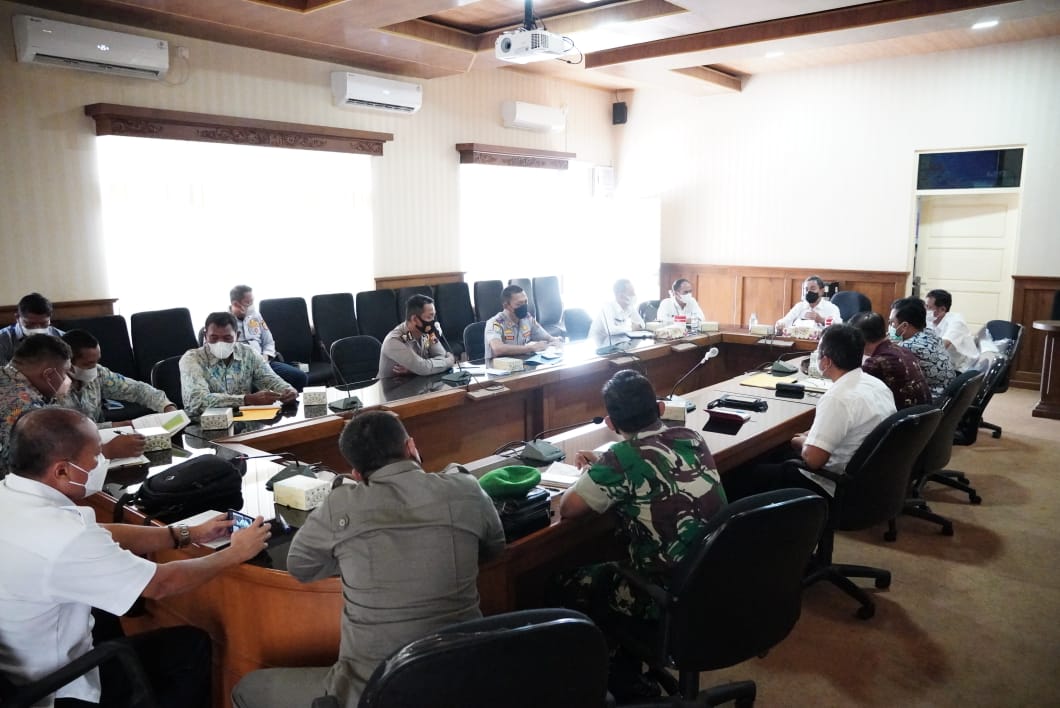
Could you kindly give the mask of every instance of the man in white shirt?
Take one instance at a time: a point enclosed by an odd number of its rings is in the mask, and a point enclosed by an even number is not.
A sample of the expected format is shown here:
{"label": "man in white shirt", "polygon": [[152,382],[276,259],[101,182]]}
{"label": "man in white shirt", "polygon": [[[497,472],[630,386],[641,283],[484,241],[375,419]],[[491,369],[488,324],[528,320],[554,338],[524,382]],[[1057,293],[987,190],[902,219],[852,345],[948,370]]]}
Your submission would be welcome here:
{"label": "man in white shirt", "polygon": [[927,293],[925,300],[927,315],[927,325],[929,329],[934,329],[937,335],[941,338],[952,363],[956,371],[964,371],[979,357],[979,351],[969,327],[961,314],[949,311],[952,305],[952,297],[949,292],[941,289],[935,289]]}
{"label": "man in white shirt", "polygon": [[843,322],[838,307],[823,297],[825,285],[823,280],[818,276],[814,275],[807,278],[803,285],[803,299],[797,302],[784,317],[776,322],[776,328],[778,332],[790,327],[800,320],[808,320],[819,326],[826,326],[828,319],[832,319],[832,324],[837,324]]}
{"label": "man in white shirt", "polygon": [[635,289],[631,281],[627,279],[620,279],[613,285],[614,300],[603,305],[591,324],[588,337],[596,346],[611,345],[626,339],[623,335],[635,330],[643,330],[645,325],[637,309]]}
{"label": "man in white shirt", "polygon": [[844,473],[846,465],[864,440],[880,422],[896,411],[893,393],[880,379],[866,373],[860,368],[864,350],[864,337],[857,328],[847,325],[832,325],[823,332],[819,346],[819,369],[833,384],[818,402],[813,424],[808,432],[793,437],[792,447],[800,459],[797,467],[786,464],[765,464],[726,477],[724,484],[729,501],[765,491],[793,486],[807,488],[827,497],[835,495],[835,482],[813,472],[822,468],[835,473]]}
{"label": "man in white shirt", "polygon": [[693,319],[704,320],[705,316],[693,295],[693,286],[689,280],[682,278],[674,282],[667,298],[660,303],[657,313],[658,320],[664,323],[674,323],[676,316],[684,316],[686,322]]}
{"label": "man in white shirt", "polygon": [[[179,524],[173,527],[97,523],[93,509],[80,503],[101,489],[107,470],[95,424],[81,412],[63,408],[43,408],[26,412],[13,427],[10,449],[11,472],[0,484],[0,566],[4,569],[0,589],[0,672],[17,685],[38,679],[93,649],[92,607],[120,616],[141,596],[159,598],[191,589],[230,567],[253,557],[265,548],[270,529],[259,517],[248,529],[234,533],[230,547],[203,557],[157,564],[140,556],[227,536],[232,523],[222,515],[195,527]],[[199,708],[208,704],[210,689],[209,636],[195,628],[173,628],[131,637],[127,640],[138,653],[161,706]],[[56,692],[56,706],[117,705],[129,687],[107,665],[73,681]]]}

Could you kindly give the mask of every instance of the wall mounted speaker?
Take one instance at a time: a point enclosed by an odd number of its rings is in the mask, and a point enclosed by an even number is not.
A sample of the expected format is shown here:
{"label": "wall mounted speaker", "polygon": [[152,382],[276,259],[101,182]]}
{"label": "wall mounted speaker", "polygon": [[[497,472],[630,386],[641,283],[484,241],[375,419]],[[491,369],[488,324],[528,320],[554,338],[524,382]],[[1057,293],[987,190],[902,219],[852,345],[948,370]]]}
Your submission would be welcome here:
{"label": "wall mounted speaker", "polygon": [[614,102],[612,105],[612,121],[613,125],[625,124],[627,122],[628,112],[627,104],[624,102]]}

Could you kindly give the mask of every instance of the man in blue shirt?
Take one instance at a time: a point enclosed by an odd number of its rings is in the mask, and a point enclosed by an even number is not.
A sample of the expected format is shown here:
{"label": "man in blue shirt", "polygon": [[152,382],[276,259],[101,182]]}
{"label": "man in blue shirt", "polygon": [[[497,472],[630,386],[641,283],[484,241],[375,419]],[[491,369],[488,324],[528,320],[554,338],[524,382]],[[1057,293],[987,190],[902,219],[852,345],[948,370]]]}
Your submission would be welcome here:
{"label": "man in blue shirt", "polygon": [[48,334],[58,337],[64,333],[60,330],[51,326],[51,317],[53,310],[51,302],[41,294],[35,292],[27,295],[20,299],[15,323],[0,330],[0,366],[7,364],[11,359],[19,343],[27,336],[34,334]]}

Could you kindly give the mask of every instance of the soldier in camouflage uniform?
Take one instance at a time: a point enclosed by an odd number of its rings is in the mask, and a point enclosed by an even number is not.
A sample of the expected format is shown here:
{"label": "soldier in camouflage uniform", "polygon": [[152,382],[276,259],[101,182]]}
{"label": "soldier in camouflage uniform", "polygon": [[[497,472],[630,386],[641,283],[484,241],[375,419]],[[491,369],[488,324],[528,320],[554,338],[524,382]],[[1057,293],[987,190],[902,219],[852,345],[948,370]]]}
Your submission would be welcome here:
{"label": "soldier in camouflage uniform", "polygon": [[[559,510],[563,519],[614,509],[630,541],[629,556],[631,566],[642,575],[665,586],[669,573],[700,543],[707,521],[726,504],[726,498],[710,451],[701,436],[690,428],[665,426],[660,419],[663,404],[659,402],[649,381],[638,373],[626,370],[615,375],[603,388],[607,425],[625,438],[594,461],[579,455],[579,466],[589,467],[565,493]],[[615,562],[586,566],[558,580],[563,604],[585,612],[604,629],[621,618],[657,619],[659,610],[649,598],[638,593],[616,572]]]}

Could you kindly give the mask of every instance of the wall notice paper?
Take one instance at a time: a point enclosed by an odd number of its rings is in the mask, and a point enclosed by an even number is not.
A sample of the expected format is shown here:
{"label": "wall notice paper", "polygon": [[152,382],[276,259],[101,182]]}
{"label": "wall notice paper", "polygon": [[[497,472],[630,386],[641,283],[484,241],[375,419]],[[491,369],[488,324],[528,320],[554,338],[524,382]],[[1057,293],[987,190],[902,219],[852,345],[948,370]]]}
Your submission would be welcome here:
{"label": "wall notice paper", "polygon": [[275,418],[281,407],[281,403],[277,402],[276,403],[267,405],[256,405],[240,406],[240,410],[242,414],[238,419],[240,421],[266,421]]}
{"label": "wall notice paper", "polygon": [[545,471],[541,473],[541,485],[562,488],[566,488],[574,484],[581,474],[577,467],[560,461],[555,461]]}

